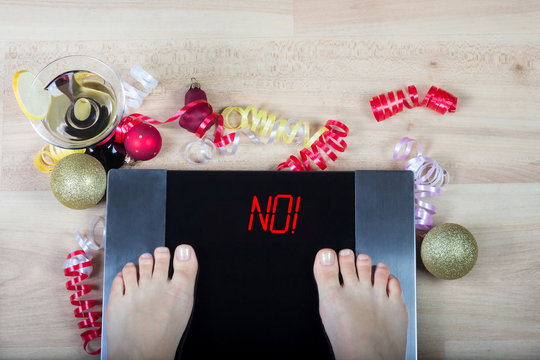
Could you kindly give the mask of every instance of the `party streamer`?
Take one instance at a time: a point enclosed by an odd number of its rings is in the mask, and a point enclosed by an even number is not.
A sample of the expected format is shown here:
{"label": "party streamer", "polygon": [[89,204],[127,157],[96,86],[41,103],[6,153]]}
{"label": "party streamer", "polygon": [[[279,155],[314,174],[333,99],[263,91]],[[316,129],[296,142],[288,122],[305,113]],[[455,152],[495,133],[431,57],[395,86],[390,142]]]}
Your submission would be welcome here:
{"label": "party streamer", "polygon": [[347,136],[349,129],[341,122],[334,120],[328,120],[325,126],[327,131],[323,132],[320,136],[309,143],[313,143],[310,148],[306,147],[300,151],[300,161],[296,156],[291,155],[288,160],[278,165],[277,170],[281,170],[287,168],[287,167],[294,171],[311,171],[310,160],[312,161],[322,170],[326,169],[327,166],[322,156],[319,151],[322,150],[330,159],[334,161],[337,159],[337,155],[330,149],[330,147],[339,152],[345,151],[347,144],[343,138]]}
{"label": "party streamer", "polygon": [[[314,136],[310,138],[310,124],[305,121],[301,121],[294,119],[282,119],[276,120],[276,116],[268,113],[263,110],[259,110],[254,106],[249,106],[245,108],[237,107],[228,107],[222,111],[221,116],[223,116],[223,128],[232,131],[236,130],[235,135],[228,150],[223,146],[218,148],[222,154],[231,155],[235,154],[238,148],[241,134],[244,134],[253,144],[262,145],[272,143],[274,140],[281,141],[286,144],[294,143],[298,145],[302,144],[307,147],[311,146],[324,132],[329,130],[325,127],[321,128]],[[205,135],[199,140],[193,141],[187,145],[184,153],[187,161],[193,164],[204,164],[211,160],[215,154],[216,146],[211,143],[210,139],[214,140],[214,136]],[[199,161],[191,160],[189,150],[194,146],[198,146],[200,150],[203,160]],[[231,117],[235,113],[239,114],[241,118],[237,126],[231,124]],[[256,137],[256,133],[267,138],[266,143]]]}
{"label": "party streamer", "polygon": [[144,99],[158,84],[158,80],[156,79],[138,65],[134,65],[130,70],[130,74],[142,87],[144,91],[139,90],[128,83],[123,81],[122,83],[124,90],[126,99],[125,103],[127,108],[136,109],[141,106]]}
{"label": "party streamer", "polygon": [[[204,135],[201,139],[188,143],[185,148],[184,152],[184,156],[186,160],[192,164],[197,165],[205,164],[209,161],[215,156],[216,148],[214,141],[214,137],[210,135]],[[190,149],[194,146],[199,146],[200,152],[204,160],[198,161],[192,160],[189,155],[190,153]]]}
{"label": "party streamer", "polygon": [[72,150],[64,149],[48,144],[43,147],[36,155],[34,159],[34,163],[36,168],[40,171],[46,173],[50,173],[53,169],[56,164],[63,158],[69,155],[76,153],[84,153],[85,149]]}
{"label": "party streamer", "polygon": [[[301,121],[294,119],[282,119],[276,120],[276,116],[268,113],[263,110],[259,110],[254,106],[247,106],[246,108],[236,107],[228,107],[222,111],[221,115],[224,117],[224,125],[225,129],[232,130],[248,129],[252,133],[258,133],[263,136],[268,136],[267,144],[276,140],[288,144],[294,143],[298,145],[302,144],[306,147],[311,146],[315,140],[319,138],[321,134],[329,130],[325,127],[321,128],[317,133],[310,137],[310,124],[305,121]],[[240,123],[236,126],[232,125],[229,118],[234,113],[241,115]]]}
{"label": "party streamer", "polygon": [[418,94],[416,87],[412,85],[408,87],[408,93],[411,104],[407,101],[403,91],[399,89],[396,93],[397,99],[393,92],[388,92],[385,97],[384,93],[371,99],[370,103],[375,119],[379,122],[388,118],[402,111],[404,106],[409,109],[425,106],[442,114],[449,112],[455,112],[457,104],[457,98],[453,95],[441,89],[432,86],[420,104]]}
{"label": "party streamer", "polygon": [[[235,154],[238,148],[241,134],[244,134],[253,144],[262,145],[271,143],[275,140],[288,144],[294,143],[298,145],[302,144],[306,147],[310,147],[313,143],[319,139],[322,134],[328,131],[327,127],[322,128],[310,137],[310,124],[305,121],[301,121],[294,119],[281,119],[277,120],[276,116],[268,113],[264,110],[260,110],[253,106],[248,106],[244,108],[238,107],[228,107],[222,111],[221,115],[223,118],[223,128],[232,131],[236,130],[236,132],[230,134],[232,139],[230,148],[227,150],[224,145],[216,148],[226,155],[231,155]],[[213,155],[208,155],[207,148],[210,148],[208,141],[211,136],[204,135],[202,139],[189,143],[186,147],[185,154],[188,161],[194,164],[204,164],[210,160],[215,152],[215,145]],[[199,146],[203,160],[198,162],[192,160],[189,156],[189,150],[194,146]],[[240,122],[236,126],[231,123],[231,117],[236,113],[240,115]],[[268,138],[264,141],[257,137],[256,134]],[[218,129],[221,123],[218,116]]]}
{"label": "party streamer", "polygon": [[[87,311],[96,305],[96,300],[77,300],[81,297],[91,292],[91,285],[81,283],[90,276],[93,269],[92,262],[92,254],[90,250],[100,250],[103,246],[103,239],[105,239],[105,220],[101,217],[96,217],[92,221],[88,238],[78,232],[75,233],[75,237],[81,249],[69,253],[64,263],[64,275],[72,278],[66,282],[66,287],[68,291],[76,291],[70,296],[71,304],[76,306],[74,313],[75,317],[81,319],[77,326],[81,329],[88,329],[80,335],[83,341],[83,348],[89,354],[93,355],[100,354],[100,348],[92,352],[88,346],[89,342],[97,338],[101,337],[101,311]],[[100,222],[104,226],[101,245],[97,245],[94,239],[95,228]]]}
{"label": "party streamer", "polygon": [[[442,191],[441,187],[448,183],[450,179],[449,173],[434,160],[423,155],[420,144],[416,140],[404,137],[395,145],[393,159],[400,162],[405,160],[410,154],[415,143],[417,147],[417,156],[411,158],[403,164],[404,169],[413,171],[415,180],[415,221],[416,229],[421,230],[428,230],[432,228],[433,224],[433,217],[436,213],[436,207],[419,199],[425,197],[440,196]],[[399,154],[403,151],[402,155]]]}

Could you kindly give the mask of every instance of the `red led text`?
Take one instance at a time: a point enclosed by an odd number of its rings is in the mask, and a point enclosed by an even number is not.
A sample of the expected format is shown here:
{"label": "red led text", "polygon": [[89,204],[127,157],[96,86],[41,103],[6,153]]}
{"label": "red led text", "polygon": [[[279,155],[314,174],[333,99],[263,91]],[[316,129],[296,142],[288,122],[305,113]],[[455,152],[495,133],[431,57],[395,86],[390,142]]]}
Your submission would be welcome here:
{"label": "red led text", "polygon": [[[252,231],[253,222],[254,218],[260,220],[261,226],[264,231],[269,230],[271,233],[282,234],[286,233],[291,225],[291,233],[293,233],[296,227],[299,208],[301,197],[297,196],[296,201],[294,216],[291,224],[291,213],[294,203],[294,199],[292,195],[280,194],[273,198],[270,196],[266,204],[266,212],[264,215],[263,213],[257,196],[253,196],[250,219],[249,222],[248,231]],[[287,216],[284,224],[276,224],[275,222],[277,205],[279,201],[287,203]]]}

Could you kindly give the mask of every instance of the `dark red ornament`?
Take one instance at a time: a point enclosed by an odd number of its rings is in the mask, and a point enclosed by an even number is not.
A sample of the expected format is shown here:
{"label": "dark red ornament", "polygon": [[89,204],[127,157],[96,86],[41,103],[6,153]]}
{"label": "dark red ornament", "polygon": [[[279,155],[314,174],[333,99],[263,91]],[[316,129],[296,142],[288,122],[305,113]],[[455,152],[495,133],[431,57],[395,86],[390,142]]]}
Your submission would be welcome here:
{"label": "dark red ornament", "polygon": [[128,155],[134,160],[138,161],[141,160],[149,160],[156,156],[160,151],[162,144],[162,139],[158,130],[153,126],[147,123],[141,123],[136,125],[127,132],[124,141],[124,146]]}
{"label": "dark red ornament", "polygon": [[[181,117],[179,121],[180,126],[191,132],[195,133],[205,118],[212,113],[212,110],[208,104],[209,103],[201,103],[196,105],[192,108],[187,111]],[[186,105],[194,101],[201,100],[207,101],[206,95],[204,91],[200,89],[200,84],[194,81],[185,95],[185,105]],[[215,123],[215,119],[212,122],[208,124],[207,128],[209,128]]]}

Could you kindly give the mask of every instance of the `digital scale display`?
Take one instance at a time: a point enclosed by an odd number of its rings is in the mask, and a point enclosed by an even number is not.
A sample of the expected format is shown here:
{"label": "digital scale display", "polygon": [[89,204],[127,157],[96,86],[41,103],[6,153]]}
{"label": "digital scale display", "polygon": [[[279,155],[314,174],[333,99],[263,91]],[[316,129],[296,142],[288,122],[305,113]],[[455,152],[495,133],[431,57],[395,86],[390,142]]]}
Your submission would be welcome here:
{"label": "digital scale display", "polygon": [[[291,219],[291,212],[294,202],[293,196],[289,194],[280,194],[275,196],[272,203],[272,196],[268,197],[268,200],[266,208],[266,214],[263,216],[259,202],[256,195],[253,198],[248,229],[250,232],[252,229],[254,215],[256,220],[258,213],[262,228],[265,231],[269,230],[271,233],[280,234],[288,233]],[[287,205],[287,215],[285,224],[283,229],[277,229],[279,221],[275,221],[277,215],[279,211],[276,215],[278,201],[283,198]],[[301,197],[299,195],[296,200],[295,211],[293,217],[291,228],[291,233],[294,234],[294,230],[296,226],[300,204]],[[271,208],[272,210],[270,221],[270,225],[268,228],[268,224]]]}
{"label": "digital scale display", "polygon": [[[108,179],[107,216],[107,236],[105,248],[104,309],[112,280],[126,262],[135,261],[142,252],[152,252],[155,247],[165,245],[173,251],[180,243],[190,244],[195,250],[199,265],[192,318],[177,351],[177,358],[188,359],[211,358],[259,359],[332,359],[332,351],[319,316],[317,289],[313,274],[313,263],[317,251],[323,248],[349,249],[370,254],[374,262],[384,261],[401,281],[410,316],[408,354],[416,354],[414,200],[412,173],[404,171],[309,172],[120,170],[110,170]],[[102,357],[106,359],[106,341],[102,341]]]}

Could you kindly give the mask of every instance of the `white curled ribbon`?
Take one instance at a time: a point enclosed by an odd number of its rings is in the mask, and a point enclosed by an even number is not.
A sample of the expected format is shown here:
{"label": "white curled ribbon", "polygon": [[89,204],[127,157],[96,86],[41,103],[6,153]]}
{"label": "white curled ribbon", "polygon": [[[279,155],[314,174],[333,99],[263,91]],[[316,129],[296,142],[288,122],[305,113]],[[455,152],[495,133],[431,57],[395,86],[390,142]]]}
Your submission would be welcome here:
{"label": "white curled ribbon", "polygon": [[121,82],[124,88],[126,100],[125,101],[126,106],[132,110],[137,109],[142,105],[144,98],[148,96],[152,89],[156,87],[159,81],[139,66],[136,65],[131,68],[130,73],[131,77],[137,81],[145,91],[142,91],[138,89],[126,82]]}
{"label": "white curled ribbon", "polygon": [[[210,135],[206,135],[201,138],[187,144],[184,150],[184,158],[190,163],[196,165],[200,165],[205,164],[212,159],[215,155],[216,151],[216,147],[214,143],[214,137]],[[196,160],[191,158],[192,154],[191,149],[194,146],[199,146],[201,157],[202,155],[202,160]]]}
{"label": "white curled ribbon", "polygon": [[[105,225],[105,219],[102,217],[95,217],[90,224],[89,233],[88,237],[78,232],[74,232],[74,236],[80,247],[84,252],[84,254],[77,254],[65,260],[63,267],[63,270],[92,260],[93,256],[91,250],[97,251],[103,248],[106,232]],[[101,223],[103,227],[100,245],[96,244],[95,235],[96,228],[99,223]],[[93,269],[92,265],[79,269],[79,271],[89,276]],[[75,253],[75,250],[70,253]]]}
{"label": "white curled ribbon", "polygon": [[[241,129],[236,132],[237,136],[236,136],[231,144],[223,147],[220,147],[219,149],[221,153],[227,156],[230,156],[235,154],[238,148],[240,139],[240,135],[238,134],[243,134],[247,136],[254,144],[259,145],[265,145],[248,129]],[[226,147],[230,147],[230,150],[227,150]]]}
{"label": "white curled ribbon", "polygon": [[[199,139],[187,144],[184,150],[184,158],[190,163],[196,165],[202,165],[213,159],[216,153],[216,149],[226,156],[230,156],[235,154],[238,148],[240,139],[240,134],[245,134],[255,145],[265,145],[248,129],[242,129],[236,132],[237,136],[235,136],[233,142],[226,146],[217,148],[214,142],[214,136],[210,135],[206,135]],[[194,146],[199,146],[200,153],[202,160],[193,159],[193,153],[190,149]]]}
{"label": "white curled ribbon", "polygon": [[[414,145],[417,144],[417,156],[409,159],[403,165],[404,169],[413,171],[415,182],[415,225],[418,230],[428,230],[432,228],[433,224],[433,217],[436,213],[436,207],[419,199],[426,197],[440,196],[442,192],[441,187],[449,183],[450,176],[446,169],[442,168],[437,161],[423,155],[420,144],[416,140],[404,137],[395,145],[393,159],[400,162],[405,160],[410,154]],[[403,151],[402,155],[398,154]]]}

